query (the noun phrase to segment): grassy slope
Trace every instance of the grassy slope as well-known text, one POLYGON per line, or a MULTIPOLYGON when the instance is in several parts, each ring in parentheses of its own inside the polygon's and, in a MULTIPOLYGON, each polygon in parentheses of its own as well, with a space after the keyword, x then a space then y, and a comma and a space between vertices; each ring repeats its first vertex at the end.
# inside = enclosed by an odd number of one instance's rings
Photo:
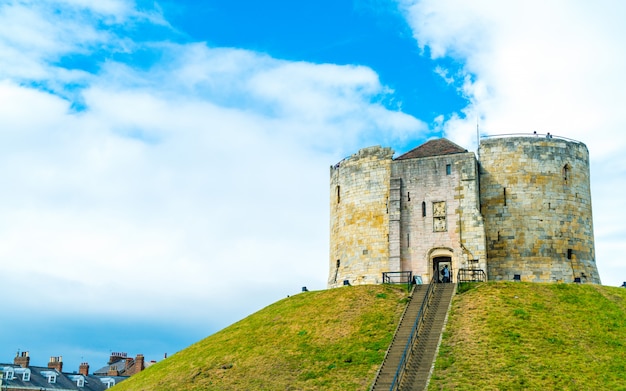
POLYGON ((563 284, 490 283, 481 285, 455 297, 429 389, 438 390, 626 390, 626 289, 588 285, 563 284))
POLYGON ((303 293, 279 301, 174 355, 116 386, 115 390, 302 390, 367 390, 382 361, 406 302, 406 289, 387 286, 357 286, 303 293))
MULTIPOLYGON (((429 390, 626 390, 626 289, 579 284, 487 283, 455 296, 429 390)), ((404 305, 405 291, 383 286, 358 286, 300 294, 280 301, 174 355, 115 387, 121 390, 367 390, 381 362, 404 305)))

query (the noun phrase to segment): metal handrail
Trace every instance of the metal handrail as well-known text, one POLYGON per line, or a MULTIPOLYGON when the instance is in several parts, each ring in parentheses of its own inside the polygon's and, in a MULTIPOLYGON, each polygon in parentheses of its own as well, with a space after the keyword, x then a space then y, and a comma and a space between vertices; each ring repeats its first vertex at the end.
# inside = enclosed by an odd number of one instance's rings
MULTIPOLYGON (((384 363, 387 361, 392 347, 397 336, 403 321, 409 309, 410 301, 405 307, 400 318, 400 320, 397 325, 394 334, 391 344, 389 345, 384 357, 383 362, 384 363)), ((375 388, 380 376, 381 371, 384 367, 382 365, 379 367, 371 387, 369 391, 373 391, 375 388)), ((413 288, 409 295, 409 300, 413 299, 416 288, 414 285, 413 288)))
POLYGON ((486 274, 483 269, 467 268, 462 268, 458 270, 457 277, 457 282, 461 283, 464 282, 486 282, 486 274), (470 276, 470 278, 467 277, 470 276))
POLYGON ((412 271, 401 271, 399 272, 383 272, 383 283, 392 284, 399 284, 406 283, 409 291, 412 283, 412 271))
POLYGON ((580 141, 569 138, 561 136, 554 135, 550 133, 543 134, 539 133, 509 133, 507 134, 499 134, 487 135, 483 134, 479 136, 481 139, 485 138, 512 137, 516 136, 533 137, 539 137, 539 136, 547 138, 554 138, 579 143, 583 143, 580 141))
POLYGON ((408 365, 414 342, 417 337, 418 332, 421 325, 430 300, 435 288, 435 283, 434 281, 430 283, 412 329, 410 335, 401 358, 395 375, 389 390, 392 391, 398 390, 403 375, 408 365))

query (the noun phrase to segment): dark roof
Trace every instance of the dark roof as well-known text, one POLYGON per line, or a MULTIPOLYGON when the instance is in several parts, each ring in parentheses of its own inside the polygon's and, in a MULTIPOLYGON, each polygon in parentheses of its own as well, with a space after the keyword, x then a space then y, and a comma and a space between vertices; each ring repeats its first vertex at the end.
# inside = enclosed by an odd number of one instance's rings
POLYGON ((467 152, 467 150, 444 138, 428 140, 427 142, 400 156, 395 159, 396 160, 430 157, 437 156, 461 153, 467 152))
POLYGON ((116 370, 120 373, 124 372, 127 368, 128 363, 127 365, 126 359, 121 359, 112 363, 107 365, 93 372, 95 375, 107 375, 110 369, 116 370))
POLYGON ((64 391, 103 391, 108 388, 105 382, 112 382, 112 384, 116 384, 128 378, 127 376, 100 376, 90 375, 86 376, 77 374, 62 373, 56 370, 45 367, 31 366, 24 368, 14 364, 4 364, 0 363, 0 377, 2 377, 2 389, 33 389, 40 389, 64 391), (13 377, 9 379, 4 373, 8 371, 13 371, 13 377), (81 378, 84 382, 83 386, 78 387, 77 382, 77 378, 81 378), (25 381, 24 374, 26 370, 30 375, 25 381), (54 375, 54 381, 51 382, 48 375, 54 375))

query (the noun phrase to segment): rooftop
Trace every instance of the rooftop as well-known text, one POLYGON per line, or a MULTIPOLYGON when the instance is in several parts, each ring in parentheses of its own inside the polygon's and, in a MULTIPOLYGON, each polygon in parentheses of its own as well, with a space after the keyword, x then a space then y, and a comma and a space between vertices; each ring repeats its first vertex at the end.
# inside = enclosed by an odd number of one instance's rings
POLYGON ((461 153, 467 153, 467 149, 461 147, 445 138, 436 139, 430 140, 408 152, 401 155, 394 160, 398 160, 420 158, 437 156, 461 153))

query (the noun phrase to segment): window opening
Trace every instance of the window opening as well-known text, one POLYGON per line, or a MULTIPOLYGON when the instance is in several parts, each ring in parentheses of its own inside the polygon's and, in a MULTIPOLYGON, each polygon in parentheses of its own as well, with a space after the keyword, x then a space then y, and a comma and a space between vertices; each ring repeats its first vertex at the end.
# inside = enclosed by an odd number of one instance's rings
POLYGON ((22 381, 26 381, 24 382, 30 381, 31 376, 31 372, 30 369, 26 368, 16 368, 15 371, 16 375, 21 374, 22 376, 22 381))
POLYGON ((506 192, 506 188, 507 187, 503 188, 503 203, 505 207, 507 204, 507 197, 506 192))
POLYGON ((410 247, 410 235, 411 234, 407 233, 407 247, 410 247))
POLYGON ((446 175, 450 175, 451 173, 451 166, 450 164, 446 164, 446 175))
POLYGON ((426 203, 424 202, 422 202, 422 217, 426 217, 426 203))
POLYGON ((568 164, 565 164, 563 168, 563 175, 564 183, 566 184, 568 183, 569 175, 570 168, 568 164))
POLYGON ((340 192, 340 188, 339 184, 336 188, 337 203, 340 203, 340 199, 341 197, 340 192))
POLYGON ((573 251, 572 249, 568 249, 567 252, 567 259, 571 260, 572 259, 573 251))
POLYGON ((340 269, 340 259, 337 259, 336 264, 336 269, 335 273, 334 280, 333 282, 335 283, 337 282, 339 267, 340 269))
POLYGON ((407 192, 407 200, 410 201, 411 201, 410 196, 410 192, 407 192))

